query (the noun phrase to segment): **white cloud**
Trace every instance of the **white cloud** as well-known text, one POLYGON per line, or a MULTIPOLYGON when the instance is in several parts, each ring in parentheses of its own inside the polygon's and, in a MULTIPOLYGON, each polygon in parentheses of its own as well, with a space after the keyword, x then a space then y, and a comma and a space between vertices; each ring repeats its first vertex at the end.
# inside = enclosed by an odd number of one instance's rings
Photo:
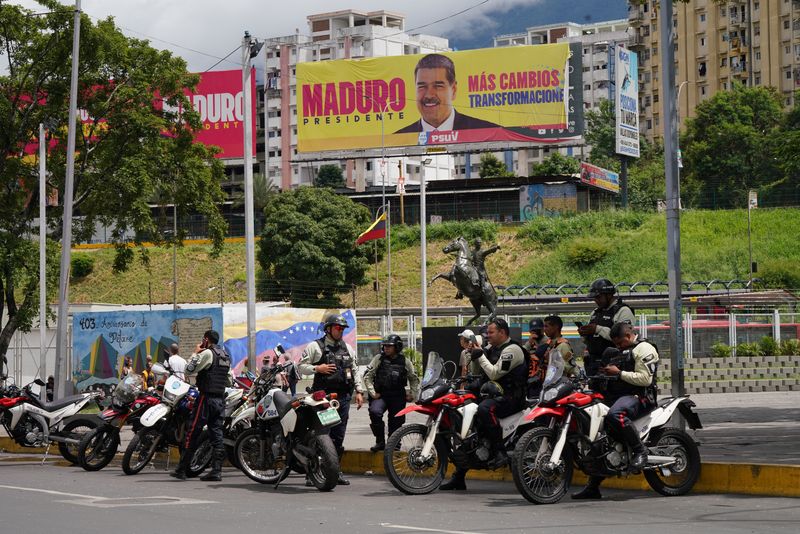
MULTIPOLYGON (((152 46, 170 50, 186 59, 191 70, 205 70, 216 62, 214 58, 186 50, 193 49, 218 57, 226 55, 240 43, 245 29, 256 37, 272 37, 294 34, 296 27, 302 33, 308 33, 306 17, 311 14, 349 9, 369 11, 384 9, 406 15, 406 29, 414 28, 448 16, 480 2, 480 0, 441 0, 434 2, 427 0, 387 0, 383 3, 372 0, 346 0, 342 3, 325 0, 276 1, 238 0, 103 0, 82 0, 82 10, 93 17, 100 18, 112 16, 127 35, 139 38, 147 36, 178 44, 185 49, 152 39, 152 46)), ((495 25, 488 12, 504 11, 519 5, 535 5, 544 0, 492 0, 468 12, 415 32, 436 35, 464 36, 478 28, 484 29, 495 25)), ((216 68, 236 68, 239 60, 238 53, 216 68)), ((13 3, 40 10, 40 6, 33 0, 14 0, 13 3)), ((70 0, 59 0, 63 5, 74 5, 70 0)))

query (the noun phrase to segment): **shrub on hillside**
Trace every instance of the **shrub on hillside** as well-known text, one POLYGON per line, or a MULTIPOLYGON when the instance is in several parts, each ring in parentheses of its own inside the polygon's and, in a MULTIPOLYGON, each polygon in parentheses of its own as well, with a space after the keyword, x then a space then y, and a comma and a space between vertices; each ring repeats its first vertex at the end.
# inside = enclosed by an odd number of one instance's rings
POLYGON ((710 348, 712 357, 727 358, 732 355, 732 347, 724 343, 718 342, 713 344, 710 348))
POLYGON ((754 343, 741 343, 736 346, 736 355, 739 357, 753 357, 761 355, 760 347, 758 343, 752 342, 754 343))
POLYGON ((610 250, 609 245, 605 242, 599 239, 593 238, 577 238, 570 246, 566 252, 568 264, 577 264, 578 266, 587 267, 601 261, 609 254, 610 250))
POLYGON ((796 339, 787 339, 780 342, 780 355, 785 355, 789 356, 794 355, 800 355, 800 340, 796 339))
MULTIPOLYGON (((426 237, 428 241, 449 240, 462 236, 471 243, 473 239, 479 237, 487 244, 496 240, 498 232, 498 224, 491 221, 479 220, 471 220, 467 221, 450 221, 426 226, 426 237)), ((413 226, 400 225, 391 227, 392 248, 396 250, 420 245, 420 228, 417 224, 413 226)))
POLYGON ((83 278, 92 273, 94 265, 94 258, 88 254, 78 253, 72 256, 71 261, 71 277, 76 279, 83 278))
POLYGON ((758 286, 762 288, 775 289, 800 289, 800 268, 796 261, 785 259, 773 259, 762 262, 757 276, 759 279, 758 286))
POLYGON ((760 354, 764 356, 775 356, 779 354, 780 350, 780 345, 776 340, 769 336, 765 336, 760 340, 759 344, 760 354))
POLYGON ((541 245, 549 245, 561 242, 574 237, 605 234, 609 231, 620 230, 633 230, 638 228, 651 216, 645 212, 607 210, 607 211, 572 214, 559 217, 538 217, 527 222, 517 232, 517 239, 530 239, 541 245))

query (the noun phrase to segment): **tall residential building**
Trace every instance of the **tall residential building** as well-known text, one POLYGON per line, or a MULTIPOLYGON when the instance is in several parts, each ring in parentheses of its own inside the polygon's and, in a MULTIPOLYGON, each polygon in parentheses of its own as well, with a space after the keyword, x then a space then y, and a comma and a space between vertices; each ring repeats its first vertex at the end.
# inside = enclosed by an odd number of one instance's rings
MULTIPOLYGON (((266 146, 259 148, 260 163, 271 181, 283 189, 312 184, 320 165, 333 163, 342 165, 348 186, 361 190, 368 186, 379 186, 384 183, 394 188, 401 172, 407 183, 417 183, 422 171, 427 180, 452 178, 452 157, 445 155, 429 157, 434 161, 426 167, 418 158, 402 157, 388 157, 384 178, 381 168, 381 158, 340 160, 336 155, 330 161, 296 162, 297 150, 297 90, 296 65, 301 62, 407 55, 449 50, 448 39, 426 35, 410 35, 405 32, 405 17, 401 14, 382 10, 367 12, 355 10, 345 10, 307 16, 309 35, 303 35, 298 31, 293 35, 268 39, 266 45, 266 111, 262 108, 259 122, 263 123, 266 112, 266 146)), ((264 141, 263 133, 259 143, 264 141)))
MULTIPOLYGON (((571 22, 530 27, 523 32, 498 36, 494 38, 494 47, 542 44, 564 42, 582 44, 583 83, 582 87, 584 112, 597 108, 601 100, 610 98, 609 46, 616 44, 628 45, 630 35, 627 19, 581 24, 571 22)), ((498 158, 505 163, 507 168, 518 175, 530 175, 535 164, 540 163, 554 151, 560 150, 565 155, 580 156, 583 150, 579 147, 570 147, 560 148, 544 145, 536 148, 525 148, 495 153, 498 158)), ((479 178, 480 154, 456 155, 456 178, 479 178)))
MULTIPOLYGON (((733 0, 720 4, 710 0, 693 0, 687 3, 675 3, 673 21, 675 37, 676 85, 681 90, 678 104, 679 119, 681 126, 687 116, 691 117, 696 106, 719 91, 731 89, 737 83, 749 86, 773 86, 782 93, 786 107, 794 103, 793 93, 800 88, 800 0, 733 0)), ((632 3, 629 7, 629 22, 634 32, 631 48, 639 53, 639 63, 641 131, 649 139, 662 136, 663 128, 661 121, 663 114, 660 92, 659 4, 658 0, 650 0, 641 5, 632 3)))

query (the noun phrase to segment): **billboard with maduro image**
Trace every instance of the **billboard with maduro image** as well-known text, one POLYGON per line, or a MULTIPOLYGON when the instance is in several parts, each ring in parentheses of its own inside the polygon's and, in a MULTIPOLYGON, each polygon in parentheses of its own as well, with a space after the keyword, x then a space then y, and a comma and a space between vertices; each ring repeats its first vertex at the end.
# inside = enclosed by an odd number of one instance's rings
POLYGON ((575 113, 580 113, 582 106, 575 106, 572 93, 580 93, 581 85, 575 86, 575 69, 580 76, 580 53, 576 54, 577 69, 570 63, 571 49, 567 43, 376 58, 302 63, 297 65, 298 123, 298 149, 302 152, 366 149, 370 148, 493 142, 558 142, 579 136, 581 120, 575 120, 575 113))

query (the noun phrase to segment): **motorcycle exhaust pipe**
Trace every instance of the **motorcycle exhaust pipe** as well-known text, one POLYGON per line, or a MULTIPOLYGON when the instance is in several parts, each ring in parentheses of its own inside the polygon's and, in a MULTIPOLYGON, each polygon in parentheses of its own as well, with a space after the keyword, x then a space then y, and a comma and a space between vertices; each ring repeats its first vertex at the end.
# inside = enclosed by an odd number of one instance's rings
POLYGON ((63 443, 73 445, 78 445, 81 441, 78 439, 50 434, 49 439, 52 442, 63 443))
POLYGON ((676 462, 676 458, 671 456, 666 456, 648 455, 647 460, 648 465, 662 466, 674 464, 676 462))
POLYGON ((310 458, 315 452, 310 448, 302 445, 297 444, 292 454, 300 460, 303 465, 307 464, 310 458))

